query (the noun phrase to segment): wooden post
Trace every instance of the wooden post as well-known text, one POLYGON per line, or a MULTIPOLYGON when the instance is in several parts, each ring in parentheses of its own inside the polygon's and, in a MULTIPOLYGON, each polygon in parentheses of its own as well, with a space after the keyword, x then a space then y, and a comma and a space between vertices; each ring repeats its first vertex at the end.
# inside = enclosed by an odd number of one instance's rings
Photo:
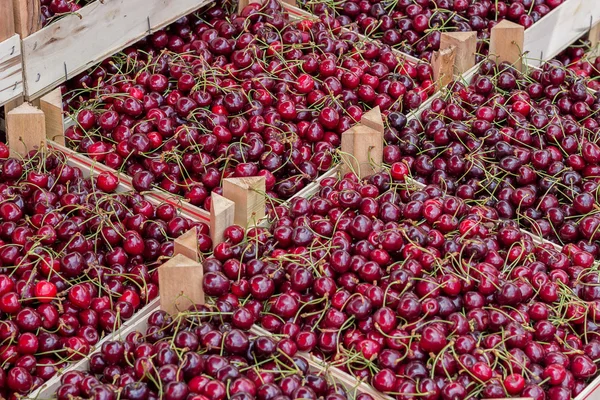
MULTIPOLYGON (((593 49, 599 45, 600 45, 600 21, 597 21, 591 28, 588 36, 591 43, 591 46, 593 49)), ((597 52, 597 49, 593 50, 597 52)))
POLYGON ((475 65, 476 60, 477 42, 477 36, 476 32, 454 32, 450 33, 441 33, 440 51, 441 50, 455 46, 456 51, 454 66, 454 74, 459 75, 464 73, 475 65))
POLYGON ((46 131, 46 137, 51 140, 61 145, 65 145, 64 126, 63 119, 62 96, 60 88, 57 88, 52 91, 40 99, 40 106, 45 115, 46 131))
POLYGON ((519 70, 522 70, 523 65, 522 58, 522 54, 524 47, 524 27, 520 25, 504 19, 491 29, 490 45, 489 52, 490 58, 494 60, 498 63, 506 61, 510 63, 519 70))
POLYGON ((15 34, 14 16, 13 9, 13 5, 12 0, 0 0, 0 42, 1 42, 9 38, 15 34))
POLYGON ((379 131, 363 124, 358 124, 342 133, 341 147, 342 167, 342 173, 353 172, 357 174, 359 178, 368 176, 378 171, 382 165, 383 155, 383 131, 379 131))
POLYGON ((192 305, 205 303, 203 287, 203 268, 201 264, 186 257, 180 254, 176 255, 158 268, 159 278, 159 290, 161 309, 173 315, 181 311, 185 311, 192 305))
POLYGON ((41 7, 40 0, 13 0, 14 21, 16 33, 20 35, 22 40, 41 29, 41 7))
POLYGON ((245 228, 251 225, 255 225, 265 216, 266 198, 266 183, 264 177, 249 177, 245 178, 227 178, 223 180, 223 196, 235 203, 234 219, 234 223, 245 228))
POLYGON ((37 149, 45 149, 46 145, 46 134, 44 113, 37 108, 25 103, 7 113, 6 118, 6 129, 8 145, 12 151, 21 155, 26 155, 30 150, 37 149))
POLYGON ((174 255, 180 254, 194 261, 199 262, 200 260, 200 254, 198 250, 197 230, 196 226, 183 234, 174 240, 174 255))
POLYGON ((380 110, 379 105, 362 115, 360 123, 363 125, 365 125, 375 130, 384 133, 384 125, 382 116, 380 110))
POLYGON ((213 192, 211 195, 210 218, 210 233, 213 249, 220 243, 223 241, 223 235, 226 228, 234 224, 235 206, 234 202, 213 192))
POLYGON ((432 58, 432 64, 435 85, 438 90, 443 87, 452 82, 454 73, 454 66, 456 55, 456 47, 452 46, 451 47, 434 52, 432 58))

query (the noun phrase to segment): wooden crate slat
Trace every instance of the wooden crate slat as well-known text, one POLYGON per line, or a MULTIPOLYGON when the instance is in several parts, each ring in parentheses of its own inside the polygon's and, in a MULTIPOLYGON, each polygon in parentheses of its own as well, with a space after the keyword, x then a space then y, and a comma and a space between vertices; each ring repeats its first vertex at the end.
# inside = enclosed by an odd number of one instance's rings
POLYGON ((563 4, 553 10, 525 31, 525 37, 524 52, 528 53, 526 56, 528 65, 539 66, 542 60, 547 60, 552 58, 566 48, 578 38, 586 34, 592 26, 592 23, 596 23, 600 18, 600 4, 595 0, 566 0, 563 4))
POLYGON ((3 105, 16 98, 23 95, 23 72, 20 36, 15 34, 8 39, 0 42, 0 106, 3 105))
POLYGON ((74 76, 125 47, 134 43, 148 34, 149 30, 154 31, 167 25, 203 6, 208 4, 213 0, 105 0, 103 3, 96 1, 82 8, 77 15, 68 15, 33 34, 23 40, 23 54, 26 85, 26 97, 31 98, 38 97, 59 84, 65 81, 65 68, 69 78, 74 76))
POLYGON ((13 0, 0 0, 0 42, 1 42, 10 38, 15 34, 14 18, 13 13, 13 0))

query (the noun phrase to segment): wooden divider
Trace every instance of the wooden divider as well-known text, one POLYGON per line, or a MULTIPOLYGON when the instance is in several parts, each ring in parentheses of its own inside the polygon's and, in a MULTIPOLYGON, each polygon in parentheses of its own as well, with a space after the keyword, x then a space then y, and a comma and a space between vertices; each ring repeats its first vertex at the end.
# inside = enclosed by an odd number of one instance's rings
POLYGON ((62 98, 61 89, 57 88, 52 91, 40 99, 40 109, 44 112, 46 124, 46 138, 64 146, 65 144, 65 138, 64 133, 65 129, 63 115, 62 98))
POLYGON ((266 201, 266 182, 265 177, 247 177, 245 178, 227 178, 223 180, 223 196, 234 203, 234 223, 245 228, 251 225, 255 225, 265 217, 266 201))
POLYGON ((39 109, 27 103, 25 103, 20 106, 8 112, 6 116, 6 125, 7 141, 10 148, 11 152, 24 156, 31 150, 42 149, 46 149, 46 133, 44 113, 39 109))
POLYGON ((232 201, 224 197, 213 192, 211 195, 210 222, 210 234, 213 248, 223 241, 224 232, 227 227, 234 225, 235 207, 235 203, 232 201))
POLYGON ((490 44, 489 52, 490 58, 499 63, 505 61, 511 63, 519 70, 523 70, 523 65, 522 54, 524 46, 524 27, 520 25, 504 19, 491 29, 490 44))
POLYGON ((384 126, 379 107, 377 107, 362 116, 361 122, 342 133, 341 144, 342 173, 353 172, 361 178, 372 174, 380 170, 383 163, 383 141, 384 126))
POLYGON ((159 278, 160 308, 172 315, 175 315, 181 311, 186 311, 191 306, 195 304, 205 304, 205 298, 202 284, 203 280, 203 268, 201 263, 193 260, 181 254, 176 254, 171 259, 161 265, 158 269, 159 278))
POLYGON ((23 77, 23 66, 21 48, 21 43, 19 35, 13 34, 0 42, 0 107, 23 95, 24 86, 23 77))
POLYGON ((460 75, 466 72, 476 64, 477 40, 477 32, 441 32, 440 46, 440 50, 455 47, 454 75, 460 75))

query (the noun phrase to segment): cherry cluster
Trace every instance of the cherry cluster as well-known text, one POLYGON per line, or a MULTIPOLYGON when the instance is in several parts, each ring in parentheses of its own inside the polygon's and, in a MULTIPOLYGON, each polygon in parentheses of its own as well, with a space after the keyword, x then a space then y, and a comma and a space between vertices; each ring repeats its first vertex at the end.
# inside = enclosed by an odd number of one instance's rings
POLYGON ((359 400, 372 400, 371 396, 362 394, 354 397, 325 373, 312 372, 307 360, 297 354, 297 350, 292 341, 286 339, 279 341, 267 336, 258 336, 235 328, 221 319, 228 318, 200 305, 202 311, 196 310, 181 314, 174 319, 160 310, 149 315, 147 333, 131 332, 123 341, 110 341, 103 344, 100 351, 91 357, 89 372, 72 371, 64 374, 56 394, 56 400, 69 400, 80 397, 102 400, 114 400, 118 398, 126 400, 226 400, 264 400, 307 399, 344 400, 352 398, 359 400))
POLYGON ((158 278, 156 268, 173 254, 173 239, 197 225, 199 232, 199 246, 207 251, 211 246, 207 225, 190 221, 179 216, 175 207, 168 204, 155 205, 136 192, 117 192, 119 181, 113 174, 104 172, 93 178, 85 177, 81 169, 69 165, 64 154, 55 152, 33 153, 24 159, 10 158, 7 146, 0 143, 0 362, 0 395, 9 398, 15 394, 25 394, 48 379, 67 363, 84 358, 106 333, 115 331, 138 310, 158 295, 158 278))
MULTIPOLYGON (((599 224, 597 191, 600 173, 600 147, 598 143, 600 128, 600 96, 588 89, 583 79, 554 59, 526 75, 505 64, 497 65, 488 61, 482 63, 479 72, 467 82, 455 81, 446 94, 433 101, 430 108, 424 110, 419 119, 389 118, 384 159, 389 164, 404 163, 418 182, 436 184, 459 197, 472 202, 481 202, 495 207, 501 218, 518 220, 522 225, 546 238, 562 243, 577 243, 595 256, 599 255, 596 230, 599 224)), ((399 172, 407 168, 397 165, 399 172)))
POLYGON ((240 14, 230 13, 218 5, 181 19, 163 31, 156 32, 131 48, 69 82, 64 101, 75 108, 76 124, 65 132, 71 147, 112 168, 122 170, 133 178, 133 185, 139 192, 156 188, 181 196, 194 205, 208 209, 211 190, 220 193, 222 178, 260 176, 266 177, 268 196, 287 199, 332 166, 342 133, 359 121, 363 112, 375 107, 402 113, 418 108, 433 90, 431 65, 423 64, 415 65, 401 58, 388 47, 365 42, 354 32, 341 33, 318 21, 291 18, 278 2, 270 1, 263 5, 251 3, 240 14))
POLYGON ((309 352, 402 400, 416 397, 450 400, 478 398, 530 397, 537 399, 569 399, 579 393, 597 373, 600 352, 600 286, 592 254, 572 244, 561 250, 550 244, 538 245, 530 235, 522 232, 515 221, 502 221, 496 208, 483 205, 469 206, 464 199, 446 194, 435 184, 419 190, 383 171, 361 182, 349 173, 341 179, 325 178, 318 193, 310 199, 293 199, 288 207, 275 207, 270 228, 250 228, 247 232, 232 226, 225 233, 226 239, 205 262, 204 290, 225 310, 233 312, 232 325, 260 324, 264 329, 294 342, 299 351, 309 352))
POLYGON ((562 4, 564 0, 520 0, 514 1, 470 0, 401 0, 391 1, 369 0, 351 0, 335 3, 309 0, 301 0, 302 6, 320 16, 322 21, 335 28, 343 27, 357 31, 418 58, 430 61, 434 50, 440 50, 441 33, 462 32, 477 32, 479 57, 486 56, 490 37, 490 29, 500 21, 506 19, 522 25, 527 29, 546 15, 553 9, 562 4))

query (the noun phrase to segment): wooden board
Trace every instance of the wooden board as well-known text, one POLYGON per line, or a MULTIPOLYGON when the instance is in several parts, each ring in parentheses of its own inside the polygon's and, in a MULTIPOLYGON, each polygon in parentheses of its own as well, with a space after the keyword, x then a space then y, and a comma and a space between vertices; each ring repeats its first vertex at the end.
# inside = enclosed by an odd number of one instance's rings
POLYGON ((175 21, 179 18, 211 2, 213 0, 106 0, 102 2, 96 1, 82 8, 77 15, 68 15, 33 34, 23 40, 23 56, 26 85, 25 94, 28 98, 36 98, 65 81, 65 74, 70 78, 144 37, 151 31, 159 29, 175 21))
POLYGON ((0 43, 0 107, 14 99, 23 95, 23 77, 21 48, 21 44, 19 35, 14 35, 0 43))
POLYGON ((584 35, 589 31, 593 24, 597 23, 600 18, 600 3, 596 0, 566 0, 563 4, 553 10, 524 32, 525 36, 524 50, 527 54, 526 61, 528 65, 539 66, 542 60, 547 60, 552 58, 566 48, 578 38, 584 35))
POLYGON ((164 263, 158 268, 160 301, 160 308, 172 315, 176 315, 180 312, 185 311, 195 304, 204 304, 205 298, 203 288, 203 268, 202 264, 187 257, 181 254, 175 254, 173 258, 164 263))
POLYGON ((225 178, 222 183, 223 189, 223 196, 235 203, 234 220, 235 224, 245 228, 257 224, 265 217, 266 199, 265 177, 260 177, 232 178, 225 178))
POLYGON ((524 27, 520 25, 507 20, 503 20, 491 29, 490 40, 489 56, 498 63, 503 62, 508 62, 520 71, 522 68, 523 61, 521 56, 523 52, 524 42, 524 27))
POLYGON ((7 142, 10 148, 11 153, 15 153, 24 156, 30 151, 39 149, 46 150, 46 134, 44 112, 28 103, 24 103, 10 111, 6 115, 6 128, 7 142))
POLYGON ((19 34, 23 38, 27 37, 32 34, 38 31, 42 28, 41 21, 41 4, 40 0, 13 0, 14 16, 14 24, 15 32, 19 34))
POLYGON ((198 231, 196 227, 194 227, 183 234, 174 240, 174 255, 180 254, 194 261, 200 261, 200 254, 198 248, 198 242, 197 237, 198 231))
POLYGON ((62 97, 60 88, 57 88, 52 91, 40 99, 40 109, 44 112, 46 124, 46 135, 47 139, 52 140, 62 145, 65 145, 65 138, 64 133, 65 129, 63 119, 62 97))
POLYGON ((13 9, 13 0, 0 0, 0 42, 8 39, 14 35, 15 31, 13 9))
POLYGON ((454 74, 459 75, 466 72, 475 65, 476 61, 477 40, 477 36, 476 32, 441 32, 440 49, 444 49, 452 47, 456 47, 456 55, 454 63, 454 74))
POLYGON ((232 201, 218 194, 213 192, 211 196, 210 225, 210 233, 213 249, 224 240, 224 233, 226 228, 234 224, 235 208, 235 203, 232 201))

